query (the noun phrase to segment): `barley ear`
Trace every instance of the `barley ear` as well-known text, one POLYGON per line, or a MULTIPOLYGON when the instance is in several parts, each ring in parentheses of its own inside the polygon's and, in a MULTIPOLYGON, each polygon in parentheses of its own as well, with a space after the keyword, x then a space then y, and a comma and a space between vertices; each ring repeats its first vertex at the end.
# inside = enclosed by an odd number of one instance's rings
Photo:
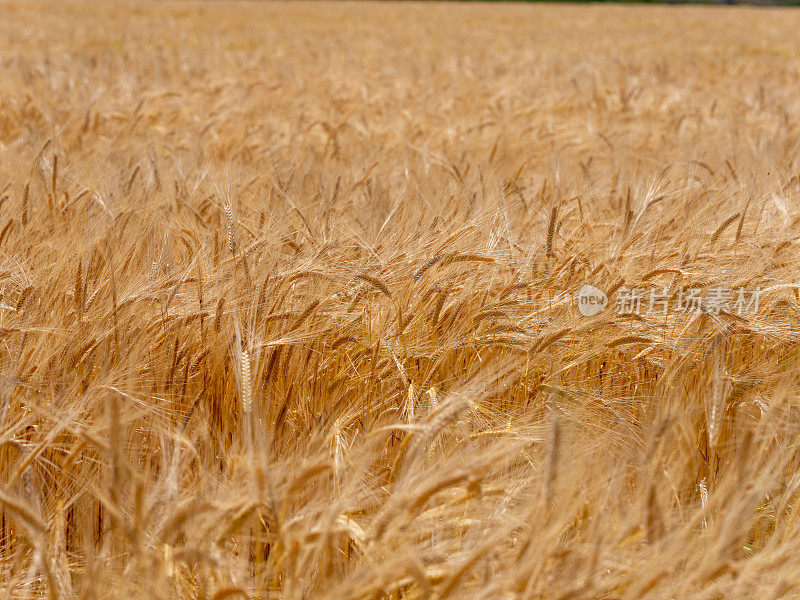
POLYGON ((76 318, 79 325, 82 323, 83 317, 83 292, 82 269, 82 262, 79 258, 78 268, 77 266, 74 291, 74 299, 76 307, 76 318))
POLYGON ((710 449, 716 450, 718 446, 725 398, 724 359, 723 343, 717 340, 714 359, 714 367, 711 393, 706 405, 706 415, 708 439, 710 449))
POLYGON ((227 235, 228 249, 231 254, 235 254, 237 247, 235 221, 231 201, 225 201, 223 208, 225 213, 226 221, 227 235))
POLYGON ((554 243, 554 239, 557 227, 558 212, 559 208, 558 205, 554 205, 552 209, 548 225, 547 239, 546 244, 546 255, 550 258, 555 257, 554 243))
POLYGON ((22 207, 21 211, 22 213, 21 218, 23 226, 27 225, 28 219, 29 206, 30 196, 30 183, 28 182, 24 189, 22 203, 22 207))
POLYGON ((241 362, 242 394, 242 408, 245 414, 249 415, 252 409, 252 393, 251 370, 251 366, 250 355, 246 348, 242 348, 241 353, 241 362))

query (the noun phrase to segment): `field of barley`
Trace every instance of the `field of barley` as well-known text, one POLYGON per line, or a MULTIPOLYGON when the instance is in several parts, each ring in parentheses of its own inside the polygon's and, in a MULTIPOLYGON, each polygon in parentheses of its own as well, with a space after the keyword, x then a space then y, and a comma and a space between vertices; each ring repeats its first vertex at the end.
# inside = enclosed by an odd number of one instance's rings
POLYGON ((800 60, 800 11, 749 8, 512 4, 0 1, 0 597, 19 599, 502 599, 776 599, 800 596, 800 60), (608 302, 594 314, 584 314, 578 291, 587 284, 608 302), (703 301, 689 306, 690 289, 704 291, 703 301))

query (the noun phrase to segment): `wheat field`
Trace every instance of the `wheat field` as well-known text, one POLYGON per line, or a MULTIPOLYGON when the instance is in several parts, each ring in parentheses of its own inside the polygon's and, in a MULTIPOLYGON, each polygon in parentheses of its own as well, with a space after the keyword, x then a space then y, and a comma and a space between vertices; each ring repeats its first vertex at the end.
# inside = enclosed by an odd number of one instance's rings
POLYGON ((0 0, 0 597, 9 598, 553 599, 778 599, 800 595, 800 274, 800 11, 751 8, 389 3, 29 2, 0 0), (750 289, 749 311, 726 305, 678 311, 685 289, 750 289), (622 310, 621 294, 657 288, 669 300, 662 310, 622 310), (605 310, 584 316, 575 296, 588 283, 607 295, 605 310))

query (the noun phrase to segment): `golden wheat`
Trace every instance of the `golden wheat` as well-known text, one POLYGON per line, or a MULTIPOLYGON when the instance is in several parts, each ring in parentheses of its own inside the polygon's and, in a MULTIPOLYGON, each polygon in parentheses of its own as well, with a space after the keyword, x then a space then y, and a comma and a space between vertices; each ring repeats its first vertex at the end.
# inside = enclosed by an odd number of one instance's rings
POLYGON ((454 3, 67 2, 0 0, 0 544, 0 598, 528 599, 795 598, 800 587, 799 389, 800 99, 797 95, 800 11, 746 8, 454 3), (603 311, 583 316, 575 296, 587 283, 607 296, 603 311), (722 304, 687 310, 687 290, 713 290, 722 304), (621 310, 621 298, 636 291, 639 310, 621 310))

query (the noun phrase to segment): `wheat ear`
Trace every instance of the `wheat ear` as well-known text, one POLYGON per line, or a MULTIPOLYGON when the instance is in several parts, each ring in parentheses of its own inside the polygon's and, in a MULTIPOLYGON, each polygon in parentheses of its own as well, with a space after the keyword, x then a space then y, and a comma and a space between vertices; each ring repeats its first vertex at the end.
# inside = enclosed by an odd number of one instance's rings
POLYGON ((22 215, 21 217, 23 226, 27 225, 28 219, 29 206, 30 194, 30 183, 27 183, 24 189, 22 203, 22 215))
POLYGON ((724 406, 725 387, 724 372, 724 355, 722 342, 718 341, 716 345, 713 377, 711 395, 707 402, 707 412, 706 416, 709 445, 711 449, 717 449, 721 427, 722 417, 724 406))
POLYGON ((242 395, 241 401, 243 410, 246 415, 249 415, 252 409, 252 395, 251 372, 251 366, 250 355, 246 348, 242 348, 240 362, 241 363, 242 395))
POLYGON ((232 208, 232 203, 229 201, 225 201, 223 208, 225 213, 226 219, 228 249, 231 254, 235 254, 237 247, 235 221, 232 208))

